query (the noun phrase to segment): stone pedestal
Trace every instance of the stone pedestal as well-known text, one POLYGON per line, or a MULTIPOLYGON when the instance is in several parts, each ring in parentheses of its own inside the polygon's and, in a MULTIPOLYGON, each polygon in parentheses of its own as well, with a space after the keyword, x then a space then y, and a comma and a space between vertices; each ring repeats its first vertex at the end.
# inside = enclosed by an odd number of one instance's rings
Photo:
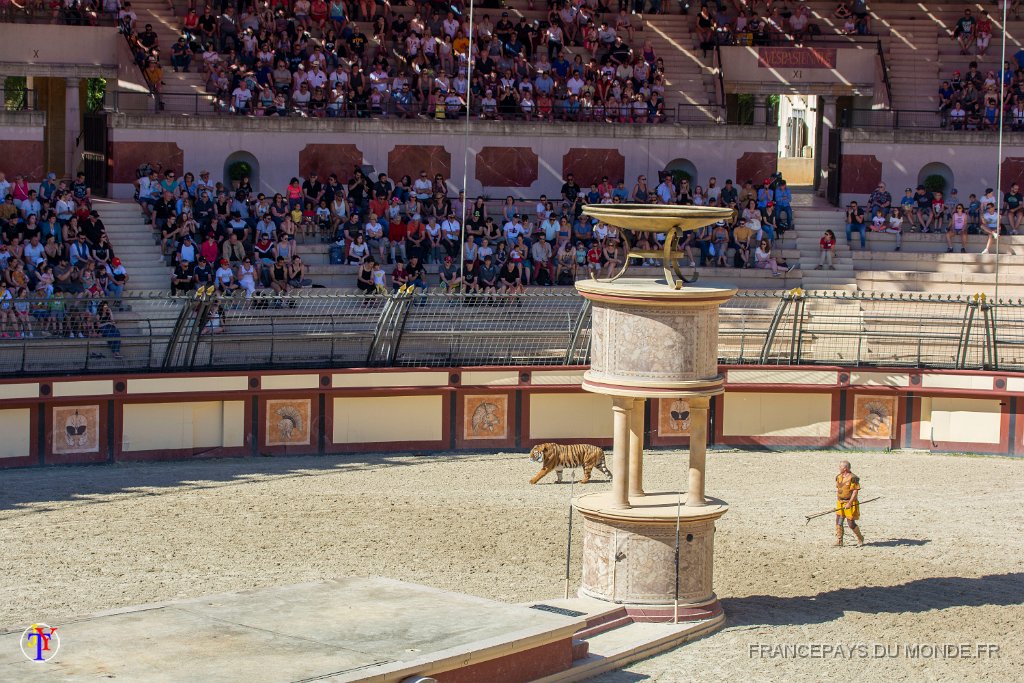
POLYGON ((713 589, 713 557, 715 522, 729 509, 723 501, 709 499, 706 505, 694 509, 680 504, 680 493, 647 493, 643 498, 630 498, 631 508, 619 511, 611 507, 609 493, 586 494, 574 500, 575 507, 584 517, 584 545, 581 595, 642 608, 649 615, 660 612, 664 616, 672 616, 677 596, 681 619, 708 618, 720 610, 713 589), (676 565, 677 519, 679 556, 678 595, 676 581, 676 565))
POLYGON ((612 491, 577 497, 573 505, 585 517, 582 595, 625 605, 633 620, 722 620, 721 609, 713 590, 713 556, 715 523, 729 508, 723 501, 705 497, 705 461, 709 399, 723 391, 724 378, 717 371, 718 307, 733 296, 736 290, 730 287, 670 287, 665 281, 621 278, 614 281, 578 281, 578 291, 592 302, 592 337, 591 368, 584 374, 583 389, 613 396, 612 491), (679 469, 678 480, 687 482, 687 492, 646 492, 643 485, 643 409, 647 398, 688 398, 691 412, 690 456, 687 470, 679 469))

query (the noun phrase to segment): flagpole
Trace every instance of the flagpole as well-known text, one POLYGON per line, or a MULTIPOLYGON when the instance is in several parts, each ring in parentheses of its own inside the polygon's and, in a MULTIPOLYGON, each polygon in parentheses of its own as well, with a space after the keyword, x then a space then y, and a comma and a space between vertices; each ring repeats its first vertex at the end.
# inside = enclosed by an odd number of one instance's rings
MULTIPOLYGON (((997 227, 997 236, 1002 224, 1002 173, 1005 111, 1005 95, 1007 36, 1007 24, 1009 0, 1002 0, 1002 26, 1000 78, 999 115, 998 138, 996 192, 998 222, 997 227)), ((1001 251, 998 239, 996 245, 995 277, 994 300, 998 302, 999 292, 1000 255, 1001 251)))
POLYGON ((470 103, 472 92, 473 46, 475 30, 474 21, 474 0, 468 0, 469 18, 466 70, 466 90, 464 140, 463 176, 462 189, 464 195, 461 210, 460 233, 460 256, 459 263, 460 285, 465 292, 464 274, 466 226, 468 195, 468 176, 469 142, 471 111, 470 103))

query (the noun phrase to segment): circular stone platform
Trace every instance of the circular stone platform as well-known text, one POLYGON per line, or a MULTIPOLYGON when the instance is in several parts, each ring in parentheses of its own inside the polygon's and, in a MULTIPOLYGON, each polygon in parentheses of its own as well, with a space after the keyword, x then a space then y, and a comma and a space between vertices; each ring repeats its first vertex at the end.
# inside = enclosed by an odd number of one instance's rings
POLYGON ((705 506, 695 507, 678 504, 687 496, 673 492, 648 493, 641 497, 630 497, 628 509, 614 508, 611 491, 579 496, 573 504, 584 515, 584 545, 581 595, 627 605, 640 606, 663 617, 671 615, 676 597, 676 574, 675 565, 677 512, 679 523, 679 553, 678 594, 681 619, 705 619, 720 613, 721 609, 712 588, 715 521, 728 511, 725 501, 707 497, 705 506))

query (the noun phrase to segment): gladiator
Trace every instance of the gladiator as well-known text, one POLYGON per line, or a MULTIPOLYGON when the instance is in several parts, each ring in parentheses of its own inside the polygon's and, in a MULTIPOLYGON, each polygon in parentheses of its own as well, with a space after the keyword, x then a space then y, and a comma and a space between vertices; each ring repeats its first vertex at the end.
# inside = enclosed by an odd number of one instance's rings
POLYGON ((836 536, 835 547, 843 546, 844 528, 844 523, 848 524, 851 531, 856 538, 858 546, 864 546, 864 539, 857 523, 860 516, 858 497, 860 486, 859 477, 852 473, 850 463, 843 460, 840 464, 840 470, 835 479, 837 494, 835 532, 836 536))

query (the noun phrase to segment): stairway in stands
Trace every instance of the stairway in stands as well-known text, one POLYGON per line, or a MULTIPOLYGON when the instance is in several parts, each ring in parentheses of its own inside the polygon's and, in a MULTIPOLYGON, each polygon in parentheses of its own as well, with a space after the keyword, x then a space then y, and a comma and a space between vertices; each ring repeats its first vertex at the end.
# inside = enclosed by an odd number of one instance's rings
POLYGON ((937 88, 939 75, 939 57, 937 31, 933 23, 916 19, 891 19, 889 23, 891 32, 888 38, 886 55, 892 90, 892 108, 898 110, 936 110, 938 106, 937 88))
MULTIPOLYGON (((796 243, 800 256, 800 263, 802 274, 802 288, 810 290, 829 290, 856 291, 857 286, 852 255, 845 239, 843 210, 835 208, 799 208, 795 209, 796 243), (836 244, 833 263, 835 270, 814 270, 820 259, 820 240, 826 229, 831 229, 836 235, 836 244)), ((859 249, 859 242, 855 242, 854 247, 859 249)))
MULTIPOLYGON (((159 39, 160 61, 164 71, 164 114, 190 114, 199 113, 209 113, 213 111, 211 100, 207 97, 196 98, 190 95, 205 93, 205 81, 206 75, 198 72, 199 56, 194 57, 189 72, 179 72, 175 73, 171 65, 171 47, 182 34, 182 20, 188 6, 186 2, 179 0, 175 2, 175 14, 171 13, 166 0, 132 0, 132 5, 138 17, 136 31, 142 33, 146 24, 151 24, 159 39)), ((201 15, 202 2, 198 6, 201 15)))
POLYGON ((147 224, 137 203, 102 202, 95 205, 105 226, 116 255, 121 258, 129 276, 127 292, 134 293, 153 291, 165 292, 169 290, 171 270, 162 262, 158 262, 160 248, 155 242, 151 226, 147 224))

